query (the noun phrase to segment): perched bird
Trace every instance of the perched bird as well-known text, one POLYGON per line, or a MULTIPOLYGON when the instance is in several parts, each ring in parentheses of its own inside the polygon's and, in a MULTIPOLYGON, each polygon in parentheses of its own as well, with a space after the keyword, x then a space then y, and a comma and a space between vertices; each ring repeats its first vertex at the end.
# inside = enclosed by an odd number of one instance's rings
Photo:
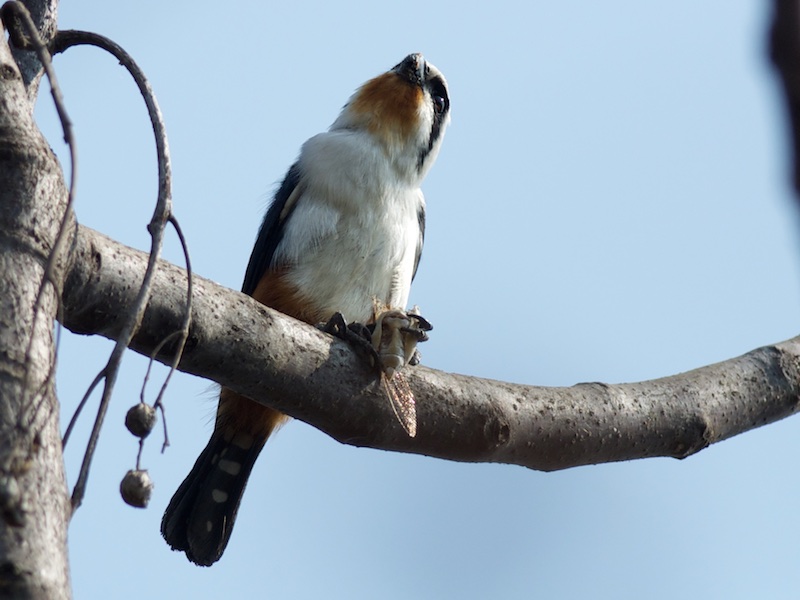
MULTIPOLYGON (((422 250, 425 221, 425 201, 419 185, 437 157, 450 116, 447 82, 441 73, 420 54, 411 54, 390 70, 366 82, 353 94, 329 130, 308 140, 277 191, 260 228, 245 275, 242 291, 265 305, 311 324, 323 323, 339 312, 347 322, 375 323, 377 306, 405 310, 422 250)), ((228 542, 248 476, 269 435, 289 417, 223 387, 220 396, 213 435, 190 472, 173 497, 163 517, 161 531, 167 543, 198 565, 209 566, 220 558, 228 542)))

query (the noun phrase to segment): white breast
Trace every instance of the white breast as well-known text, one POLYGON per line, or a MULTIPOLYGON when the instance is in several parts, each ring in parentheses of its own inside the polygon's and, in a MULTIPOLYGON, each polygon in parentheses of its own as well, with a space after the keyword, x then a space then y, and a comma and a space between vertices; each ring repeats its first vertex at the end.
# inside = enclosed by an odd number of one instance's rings
POLYGON ((340 311, 348 321, 370 322, 376 302, 394 308, 405 309, 407 305, 420 231, 417 212, 425 205, 418 181, 408 182, 398 175, 381 151, 365 133, 351 130, 338 130, 318 135, 306 142, 300 156, 302 195, 287 220, 282 240, 276 251, 276 260, 290 264, 289 278, 302 295, 327 314, 340 311))

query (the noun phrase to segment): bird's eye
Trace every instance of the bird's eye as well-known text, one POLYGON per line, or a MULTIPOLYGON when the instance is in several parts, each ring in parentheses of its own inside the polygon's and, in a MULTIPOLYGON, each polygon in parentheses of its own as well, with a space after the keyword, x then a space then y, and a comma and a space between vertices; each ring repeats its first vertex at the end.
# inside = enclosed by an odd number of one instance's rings
POLYGON ((445 100, 443 96, 439 95, 434 95, 432 98, 434 109, 437 114, 443 113, 445 108, 445 100))

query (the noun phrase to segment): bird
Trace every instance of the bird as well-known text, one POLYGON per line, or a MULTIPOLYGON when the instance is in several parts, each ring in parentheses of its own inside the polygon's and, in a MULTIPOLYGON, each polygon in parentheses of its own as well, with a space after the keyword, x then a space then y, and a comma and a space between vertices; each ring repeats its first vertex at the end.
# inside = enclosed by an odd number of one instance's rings
MULTIPOLYGON (((244 277, 242 291, 267 306, 310 324, 323 324, 339 314, 347 323, 375 324, 377 306, 396 311, 407 308, 411 284, 419 265, 425 233, 425 201, 420 185, 438 155, 450 117, 450 100, 447 83, 442 73, 419 53, 413 53, 389 70, 367 81, 353 93, 329 129, 307 140, 279 186, 261 224, 244 277)), ((267 439, 289 417, 222 387, 212 437, 171 500, 162 519, 161 532, 171 549, 184 552, 189 561, 208 567, 220 559, 230 539, 239 505, 251 470, 267 439)))

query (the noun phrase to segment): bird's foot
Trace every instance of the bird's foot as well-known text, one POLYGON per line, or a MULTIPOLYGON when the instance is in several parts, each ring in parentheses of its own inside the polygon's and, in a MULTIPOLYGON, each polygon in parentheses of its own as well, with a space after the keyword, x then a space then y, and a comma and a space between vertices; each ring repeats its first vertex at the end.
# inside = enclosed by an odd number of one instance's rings
POLYGON ((317 327, 323 331, 348 343, 358 352, 367 356, 371 366, 380 365, 380 358, 372 343, 372 326, 368 326, 361 323, 352 323, 348 324, 340 312, 335 312, 327 322, 318 324, 317 327))

